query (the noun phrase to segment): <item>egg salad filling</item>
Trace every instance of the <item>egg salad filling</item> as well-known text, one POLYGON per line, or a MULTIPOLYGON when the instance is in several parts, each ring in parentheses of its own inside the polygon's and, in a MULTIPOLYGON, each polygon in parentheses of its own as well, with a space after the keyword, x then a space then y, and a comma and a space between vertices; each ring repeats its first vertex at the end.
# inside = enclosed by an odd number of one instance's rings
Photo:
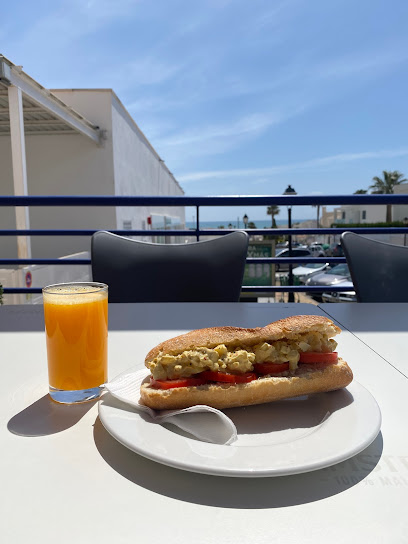
POLYGON ((266 362, 279 363, 289 362, 289 373, 293 374, 296 370, 301 352, 334 352, 338 343, 333 339, 318 332, 310 332, 306 334, 299 335, 294 339, 284 339, 276 341, 270 344, 265 342, 252 346, 241 346, 229 351, 223 343, 213 348, 199 347, 195 349, 186 351, 176 355, 161 353, 152 361, 146 363, 152 375, 155 380, 164 380, 182 378, 189 378, 206 370, 236 374, 241 374, 254 371, 254 364, 261 364, 266 362))

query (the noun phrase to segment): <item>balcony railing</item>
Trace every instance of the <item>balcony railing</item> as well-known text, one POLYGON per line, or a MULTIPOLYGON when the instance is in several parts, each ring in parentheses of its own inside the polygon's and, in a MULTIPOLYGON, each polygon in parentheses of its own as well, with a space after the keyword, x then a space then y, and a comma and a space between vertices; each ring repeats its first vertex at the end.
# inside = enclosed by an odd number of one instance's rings
MULTIPOLYGON (((274 205, 286 207, 293 206, 386 205, 408 205, 408 195, 393 195, 368 195, 282 196, 278 195, 266 196, 209 196, 203 197, 181 196, 0 196, 0 210, 4 207, 62 206, 121 207, 194 207, 196 211, 195 229, 171 230, 131 230, 105 229, 118 235, 151 237, 160 236, 193 236, 199 241, 201 236, 213 236, 226 235, 236 229, 200 229, 200 209, 204 207, 261 206, 266 207, 274 205)), ((400 227, 349 227, 345 224, 342 228, 308 228, 244 229, 251 235, 291 236, 296 235, 339 235, 346 230, 361 234, 408 234, 408 226, 400 227)), ((26 230, 6 229, 0 230, 0 236, 83 236, 90 237, 95 231, 104 229, 102 225, 100 229, 30 229, 26 230)), ((344 291, 344 287, 338 286, 325 287, 298 285, 277 285, 245 286, 241 290, 246 293, 305 292, 344 291)), ((0 258, 0 268, 5 265, 91 265, 90 259, 74 259, 34 258, 28 259, 0 258)), ((345 257, 296 257, 296 263, 326 263, 335 264, 346 262, 345 257)), ((265 258, 247 258, 247 264, 292 264, 295 258, 285 258, 267 257, 265 258)), ((42 292, 40 287, 4 287, 4 294, 35 293, 42 292)))

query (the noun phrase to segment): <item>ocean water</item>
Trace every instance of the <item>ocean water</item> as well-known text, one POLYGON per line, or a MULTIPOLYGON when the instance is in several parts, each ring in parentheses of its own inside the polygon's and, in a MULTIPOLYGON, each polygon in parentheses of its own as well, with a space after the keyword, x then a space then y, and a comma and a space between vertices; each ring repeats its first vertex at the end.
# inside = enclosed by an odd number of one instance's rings
MULTIPOLYGON (((200 221, 200 229, 216 229, 220 227, 228 228, 231 224, 233 228, 244 228, 243 220, 236 221, 238 220, 224 221, 200 221)), ((257 229, 271 228, 271 218, 266 220, 252 220, 257 229)), ((283 227, 287 226, 287 219, 276 219, 276 223, 278 227, 283 227)), ((195 228, 196 226, 195 222, 187 221, 186 224, 186 228, 195 228)), ((292 220, 292 224, 300 223, 308 219, 295 219, 297 220, 292 220)))

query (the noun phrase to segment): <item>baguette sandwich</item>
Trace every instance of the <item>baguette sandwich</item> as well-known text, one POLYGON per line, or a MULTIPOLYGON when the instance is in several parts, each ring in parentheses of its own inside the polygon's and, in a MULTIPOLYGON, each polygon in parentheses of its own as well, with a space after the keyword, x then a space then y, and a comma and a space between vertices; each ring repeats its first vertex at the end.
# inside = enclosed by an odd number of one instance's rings
POLYGON ((151 373, 141 386, 141 402, 154 409, 180 409, 200 404, 208 405, 220 409, 266 403, 293 397, 345 388, 353 379, 352 371, 344 360, 338 357, 336 350, 337 342, 332 338, 341 331, 331 320, 324 316, 290 316, 260 328, 217 327, 195 330, 161 343, 147 354, 145 362, 151 373))

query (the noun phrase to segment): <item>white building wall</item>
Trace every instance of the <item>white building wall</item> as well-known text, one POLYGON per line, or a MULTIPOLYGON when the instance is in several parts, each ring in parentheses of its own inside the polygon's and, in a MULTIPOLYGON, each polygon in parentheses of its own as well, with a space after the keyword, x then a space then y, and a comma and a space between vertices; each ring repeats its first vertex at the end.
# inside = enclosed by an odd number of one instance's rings
MULTIPOLYGON (((115 186, 115 195, 144 195, 148 196, 165 195, 183 195, 183 191, 166 166, 116 96, 112 93, 112 130, 115 186)), ((170 217, 179 217, 179 223, 184 225, 185 219, 184 207, 122 207, 117 209, 117 218, 118 228, 124 228, 124 224, 133 229, 147 229, 147 218, 153 214, 170 217)))
MULTIPOLYGON (((386 205, 366 205, 364 206, 342 206, 334 209, 335 219, 336 222, 345 224, 354 223, 366 223, 385 222, 386 218, 386 205), (366 218, 363 220, 363 212, 366 211, 366 218), (341 219, 343 211, 345 214, 345 218, 341 219)), ((364 235, 368 238, 397 245, 407 245, 408 236, 403 234, 369 234, 371 235, 364 235)), ((408 218, 408 205, 392 205, 392 221, 404 221, 404 218, 408 218)), ((394 194, 408 194, 408 182, 394 187, 394 194)))
MULTIPOLYGON (((408 218, 408 205, 394 205, 392 211, 392 215, 393 221, 404 221, 405 218, 408 218)), ((408 194, 408 183, 404 183, 394 187, 394 194, 408 194)))
POLYGON ((334 209, 335 217, 335 222, 344 224, 359 223, 363 223, 384 222, 386 215, 386 205, 345 205, 334 209), (364 211, 365 213, 365 219, 364 216, 364 211))
MULTIPOLYGON (((35 137, 27 138, 29 151, 28 172, 28 187, 30 195, 40 194, 45 195, 107 195, 113 193, 113 165, 111 145, 108 141, 105 148, 97 148, 89 141, 85 141, 81 136, 71 135, 71 136, 47 137, 42 141, 35 137), (44 169, 44 153, 49 153, 50 157, 44 169)), ((31 228, 84 229, 112 228, 116 224, 114 208, 89 207, 32 207, 30 213, 31 228)), ((90 249, 89 237, 32 237, 32 251, 34 257, 57 257, 90 249)))
MULTIPOLYGON (((348 206, 342 206, 334 209, 335 222, 347 224, 352 223, 368 223, 385 222, 386 218, 386 205, 364 205, 359 206, 355 205, 350 205, 348 206), (345 217, 341 218, 344 213, 345 217), (366 212, 364 217, 364 211, 366 212)), ((402 221, 408 217, 408 205, 392 205, 392 221, 402 221)), ((408 182, 394 187, 394 194, 408 194, 408 182)))
POLYGON ((359 213, 359 222, 363 223, 367 223, 384 222, 386 219, 386 206, 382 205, 371 205, 369 206, 360 206, 358 211, 359 213), (365 215, 365 219, 363 219, 363 212, 366 211, 365 215))
MULTIPOLYGON (((93 121, 107 128, 107 139, 100 148, 85 137, 78 134, 60 135, 26 135, 26 146, 28 195, 103 195, 114 194, 113 155, 111 137, 111 111, 109 93, 96 93, 83 96, 85 104, 89 103, 90 113, 98 112, 98 118, 94 117, 93 121)), ((34 229, 80 229, 114 228, 116 224, 115 208, 67 207, 30 207, 30 227, 34 229)), ((34 236, 31 240, 33 258, 54 258, 90 249, 90 237, 44 237, 34 236)), ((1 193, 5 187, 5 194, 13 194, 10 137, 4 135, 0 140, 0 161, 5 161, 6 172, 1 168, 4 178, 0 179, 1 193)), ((4 257, 17 258, 17 250, 15 237, 5 240, 0 236, 0 252, 4 257)), ((1 208, 0 213, 0 228, 15 228, 14 209, 9 209, 4 216, 1 208)), ((57 96, 76 109, 73 91, 53 91, 57 96)))
MULTIPOLYGON (((55 95, 105 131, 105 140, 100 147, 80 134, 62 135, 36 135, 26 136, 28 194, 34 195, 182 195, 183 191, 129 115, 111 90, 52 90, 55 95)), ((131 219, 133 228, 145 228, 147 216, 153 213, 167 215, 178 215, 184 224, 184 208, 143 209, 103 207, 30 207, 30 226, 34 229, 106 229, 123 228, 123 220, 131 219)), ((90 237, 49 237, 31 237, 33 258, 53 258, 90 250, 90 237)), ((1 136, 0 141, 0 194, 13 195, 13 189, 10 136, 1 136)), ((15 237, 0 237, 0 255, 4 258, 17 258, 17 247, 15 237)), ((1 207, 0 212, 0 229, 15 229, 15 209, 1 207)))

